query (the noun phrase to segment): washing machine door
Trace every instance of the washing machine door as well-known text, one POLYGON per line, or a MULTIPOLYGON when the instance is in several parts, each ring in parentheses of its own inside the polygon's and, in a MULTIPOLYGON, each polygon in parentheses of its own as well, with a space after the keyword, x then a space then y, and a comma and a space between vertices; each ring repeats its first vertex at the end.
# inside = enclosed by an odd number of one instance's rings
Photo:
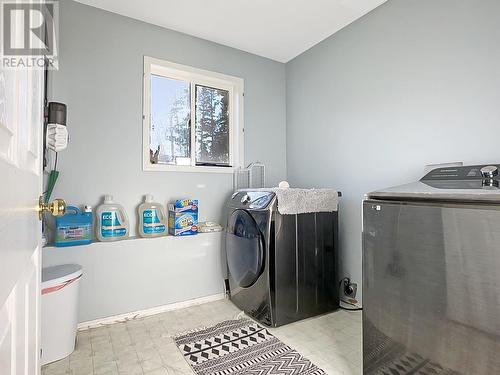
POLYGON ((234 282, 240 287, 247 288, 253 285, 262 273, 264 268, 264 243, 263 236, 254 218, 245 210, 238 209, 233 212, 228 221, 226 240, 226 245, 227 261, 230 275, 234 282))

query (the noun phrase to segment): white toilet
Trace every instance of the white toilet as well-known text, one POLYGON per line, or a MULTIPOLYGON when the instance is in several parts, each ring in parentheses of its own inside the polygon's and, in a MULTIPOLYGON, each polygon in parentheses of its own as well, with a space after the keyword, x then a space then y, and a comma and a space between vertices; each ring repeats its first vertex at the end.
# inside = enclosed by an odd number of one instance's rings
POLYGON ((74 351, 77 327, 78 296, 80 279, 83 274, 81 265, 73 264, 65 264, 42 269, 42 298, 41 331, 42 365, 53 362, 66 357, 74 351))

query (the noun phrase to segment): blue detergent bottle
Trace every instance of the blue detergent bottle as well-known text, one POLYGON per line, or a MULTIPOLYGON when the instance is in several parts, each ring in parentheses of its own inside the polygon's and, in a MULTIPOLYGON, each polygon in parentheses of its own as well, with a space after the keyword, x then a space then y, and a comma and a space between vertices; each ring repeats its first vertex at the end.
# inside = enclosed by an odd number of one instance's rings
POLYGON ((93 225, 92 207, 86 205, 84 213, 77 206, 67 206, 66 213, 64 216, 56 218, 56 230, 55 243, 56 247, 63 247, 81 245, 86 245, 92 243, 93 225))
POLYGON ((99 241, 116 241, 125 239, 129 237, 129 223, 127 214, 124 208, 119 204, 114 202, 112 195, 107 194, 104 198, 104 203, 96 209, 96 218, 97 222, 96 227, 96 236, 99 241))
POLYGON ((160 203, 154 202, 153 196, 150 194, 146 194, 144 203, 141 204, 138 208, 139 219, 138 232, 141 237, 157 237, 167 235, 167 230, 166 215, 163 207, 160 203))

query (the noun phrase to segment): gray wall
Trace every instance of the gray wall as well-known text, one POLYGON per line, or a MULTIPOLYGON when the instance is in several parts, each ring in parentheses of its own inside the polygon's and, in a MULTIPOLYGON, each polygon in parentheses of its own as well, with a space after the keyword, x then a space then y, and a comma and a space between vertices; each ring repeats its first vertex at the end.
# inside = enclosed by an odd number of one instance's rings
POLYGON ((226 174, 157 172, 142 172, 142 76, 144 55, 240 77, 245 80, 245 163, 258 160, 266 164, 269 184, 275 184, 286 177, 285 129, 286 125, 285 92, 285 65, 234 49, 134 20, 67 0, 62 0, 60 10, 60 70, 51 74, 49 99, 68 103, 68 127, 71 139, 68 149, 59 154, 59 167, 61 174, 54 195, 64 197, 69 203, 98 205, 103 194, 110 193, 127 209, 135 233, 136 206, 140 203, 145 193, 152 193, 158 202, 167 202, 173 198, 190 197, 200 199, 200 216, 202 220, 222 220, 221 209, 232 186, 232 176, 226 174))
MULTIPOLYGON (((275 184, 286 177, 286 148, 285 65, 247 53, 141 22, 67 0, 62 0, 60 10, 60 70, 50 74, 49 99, 67 103, 70 144, 59 156, 60 179, 53 195, 64 198, 71 204, 99 204, 103 194, 110 193, 127 209, 133 233, 136 229, 136 208, 146 193, 152 193, 157 201, 165 203, 175 198, 190 197, 200 199, 200 220, 221 220, 223 205, 232 188, 232 174, 154 172, 142 172, 142 95, 143 55, 150 56, 243 78, 245 82, 245 163, 258 160, 266 164, 269 184, 275 184)), ((44 249, 44 266, 63 263, 78 263, 84 265, 79 313, 80 322, 221 293, 223 284, 220 266, 220 239, 218 235, 198 235, 196 240, 183 238, 133 240, 111 244, 96 244, 80 248, 44 249)))
POLYGON ((432 163, 463 161, 468 164, 498 162, 500 158, 498 143, 500 133, 500 2, 493 0, 415 0, 397 1, 393 0, 383 5, 287 64, 287 155, 288 177, 293 185, 339 188, 343 193, 340 212, 341 249, 343 257, 342 272, 361 282, 361 202, 364 193, 379 188, 413 181, 421 177, 424 165, 432 163))

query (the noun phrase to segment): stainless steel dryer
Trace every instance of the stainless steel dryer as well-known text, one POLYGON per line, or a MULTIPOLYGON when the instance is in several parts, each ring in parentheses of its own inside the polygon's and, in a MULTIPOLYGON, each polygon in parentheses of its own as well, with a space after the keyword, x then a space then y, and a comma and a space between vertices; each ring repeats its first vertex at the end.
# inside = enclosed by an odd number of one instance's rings
POLYGON ((226 251, 229 293, 233 303, 252 317, 265 325, 274 327, 337 309, 339 305, 337 265, 337 212, 290 215, 282 215, 278 213, 275 193, 268 191, 241 191, 234 194, 228 202, 228 214, 226 234, 226 251))
POLYGON ((498 165, 480 166, 436 168, 419 181, 411 184, 369 193, 363 204, 363 332, 364 374, 457 374, 488 375, 500 373, 500 198, 498 165))

